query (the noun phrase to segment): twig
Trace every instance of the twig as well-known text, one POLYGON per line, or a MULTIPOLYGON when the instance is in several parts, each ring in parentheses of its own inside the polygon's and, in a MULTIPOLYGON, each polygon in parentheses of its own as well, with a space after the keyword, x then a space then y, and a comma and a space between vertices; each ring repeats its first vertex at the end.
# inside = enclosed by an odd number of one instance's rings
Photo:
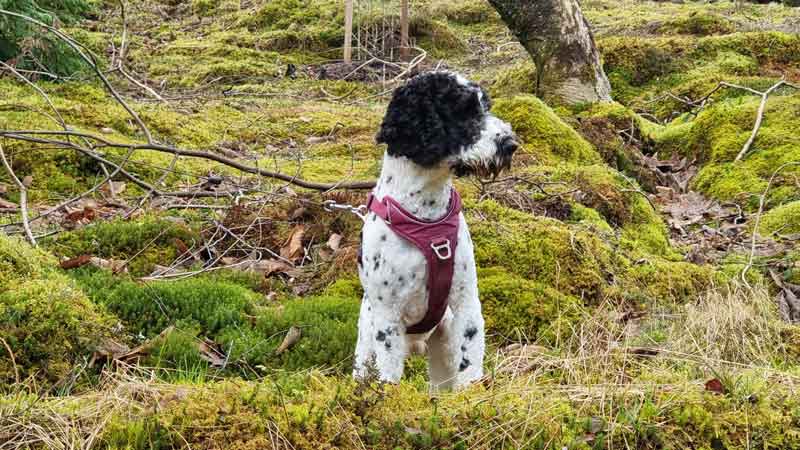
POLYGON ((754 141, 760 128, 763 118, 764 112, 769 94, 778 88, 786 84, 785 80, 783 78, 761 94, 761 101, 757 112, 757 116, 751 135, 744 145, 739 153, 734 160, 734 162, 738 162, 746 155, 754 141))
POLYGON ((34 246, 37 246, 36 241, 31 230, 28 218, 27 201, 27 189, 23 183, 19 179, 14 172, 11 166, 8 162, 5 155, 2 144, 0 144, 0 159, 9 175, 18 187, 20 194, 19 208, 21 213, 23 226, 28 241, 34 246))
POLYGON ((746 279, 746 274, 753 265, 756 245, 756 240, 761 218, 764 208, 767 195, 776 176, 784 169, 791 166, 800 166, 800 161, 795 161, 782 164, 774 171, 769 179, 767 186, 760 197, 759 202, 759 208, 756 217, 752 234, 750 252, 747 264, 742 270, 740 277, 746 286, 750 287, 750 286, 746 279))
POLYGON ((16 384, 20 383, 19 373, 15 358, 15 355, 7 342, 4 338, 0 337, 0 342, 2 342, 6 349, 9 354, 12 364, 14 372, 16 384))
POLYGON ((148 143, 153 143, 153 139, 149 130, 137 113, 123 100, 97 65, 93 58, 87 55, 81 48, 86 48, 61 31, 49 25, 25 15, 2 9, 0 9, 0 14, 15 17, 26 21, 48 30, 74 50, 92 69, 112 96, 128 113, 134 120, 147 139, 148 143))
MULTIPOLYGON (((150 150, 182 156, 193 157, 214 161, 241 171, 283 181, 308 189, 326 191, 336 186, 339 189, 366 190, 375 187, 375 181, 365 181, 337 184, 321 183, 306 181, 296 177, 247 165, 217 154, 207 152, 191 150, 185 150, 165 145, 155 143, 141 144, 128 144, 116 143, 95 135, 73 131, 23 130, 0 130, 0 136, 25 141, 72 148, 79 151, 93 153, 89 150, 70 142, 33 137, 27 135, 42 135, 79 136, 94 140, 107 147, 140 150, 150 150)), ((147 189, 155 189, 149 184, 142 185, 140 180, 136 183, 147 189)), ((121 170, 122 175, 129 177, 133 176, 121 170)), ((102 162, 109 162, 103 158, 102 162)), ((91 157, 97 158, 97 154, 91 157)))

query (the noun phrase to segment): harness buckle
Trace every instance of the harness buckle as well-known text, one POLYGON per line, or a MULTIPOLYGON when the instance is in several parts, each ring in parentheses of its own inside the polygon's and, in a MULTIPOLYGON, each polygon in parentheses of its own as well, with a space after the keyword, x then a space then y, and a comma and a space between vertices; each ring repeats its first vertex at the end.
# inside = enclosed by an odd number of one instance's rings
POLYGON ((436 255, 440 260, 449 260, 452 256, 451 244, 449 239, 439 239, 431 242, 431 247, 436 255))

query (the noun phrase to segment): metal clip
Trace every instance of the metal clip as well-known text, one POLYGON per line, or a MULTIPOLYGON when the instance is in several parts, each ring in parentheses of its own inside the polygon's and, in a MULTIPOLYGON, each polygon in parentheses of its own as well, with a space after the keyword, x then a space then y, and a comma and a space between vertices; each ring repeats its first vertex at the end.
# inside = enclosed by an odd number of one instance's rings
POLYGON ((327 200, 323 202, 323 209, 328 212, 334 212, 337 210, 342 210, 350 212, 354 214, 359 217, 362 221, 366 221, 367 209, 367 205, 360 205, 356 207, 348 204, 339 204, 332 200, 327 200))
POLYGON ((452 253, 450 244, 450 240, 446 239, 431 242, 431 247, 436 255, 440 260, 446 260, 452 258, 452 253))

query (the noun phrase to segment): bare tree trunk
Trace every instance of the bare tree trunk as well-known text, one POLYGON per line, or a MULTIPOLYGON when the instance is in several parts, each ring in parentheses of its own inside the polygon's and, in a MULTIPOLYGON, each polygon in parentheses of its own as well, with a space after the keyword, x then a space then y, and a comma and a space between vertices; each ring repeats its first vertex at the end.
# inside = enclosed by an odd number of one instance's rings
POLYGON ((344 62, 349 64, 352 60, 352 43, 353 21, 353 0, 345 0, 345 25, 344 48, 344 62))
POLYGON ((599 53, 587 22, 582 13, 577 0, 488 0, 531 56, 537 69, 537 95, 552 96, 563 102, 571 104, 611 100, 609 82, 601 66, 599 53))
POLYGON ((409 6, 409 0, 401 0, 401 8, 400 21, 401 33, 400 54, 401 60, 406 61, 409 59, 409 6))

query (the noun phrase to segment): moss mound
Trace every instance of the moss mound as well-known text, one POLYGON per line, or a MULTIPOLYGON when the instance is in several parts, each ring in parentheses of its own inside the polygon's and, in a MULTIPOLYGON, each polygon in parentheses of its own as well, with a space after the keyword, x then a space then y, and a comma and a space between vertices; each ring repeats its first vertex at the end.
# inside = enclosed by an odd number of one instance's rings
POLYGON ((55 239, 44 243, 60 256, 72 258, 87 254, 103 258, 127 261, 126 267, 132 275, 141 276, 150 274, 156 264, 169 264, 180 255, 183 245, 190 246, 196 239, 195 233, 181 221, 152 216, 146 216, 133 220, 98 221, 80 229, 59 234, 55 239))
POLYGON ((154 337, 169 326, 176 326, 177 330, 158 340, 147 361, 157 366, 189 368, 208 365, 200 357, 197 338, 209 338, 218 344, 225 352, 233 370, 238 370, 241 364, 259 365, 263 369, 284 369, 299 370, 317 366, 334 367, 347 372, 355 341, 359 304, 358 297, 348 296, 358 293, 346 283, 334 283, 330 292, 323 295, 268 304, 263 296, 243 286, 240 281, 224 275, 202 276, 183 280, 140 283, 113 275, 106 271, 93 269, 82 269, 71 272, 92 299, 118 314, 132 333, 140 333, 146 337, 154 337), (295 347, 279 356, 274 353, 291 327, 301 328, 302 337, 295 347))
POLYGON ((589 302, 601 299, 607 275, 612 268, 614 256, 610 248, 593 234, 586 232, 575 232, 559 221, 547 218, 540 218, 502 206, 494 201, 484 201, 470 209, 470 228, 475 247, 476 260, 479 267, 501 266, 522 277, 554 288, 589 302))
POLYGON ((786 235, 800 233, 800 201, 796 201, 781 205, 771 210, 764 215, 761 220, 759 232, 764 235, 775 233, 786 235))
POLYGON ((0 385, 7 385, 32 378, 40 382, 53 383, 67 376, 81 359, 88 357, 103 339, 111 335, 111 327, 116 324, 117 320, 89 301, 84 293, 67 278, 58 272, 55 259, 43 251, 32 248, 23 241, 0 234, 0 337, 9 348, 3 347, 3 356, 0 360, 0 385), (5 352, 9 349, 13 354, 13 359, 5 352))
POLYGON ((509 122, 522 141, 522 152, 535 158, 538 162, 547 163, 565 160, 577 163, 597 162, 601 159, 590 144, 560 118, 546 105, 536 97, 529 95, 506 99, 499 99, 492 109, 497 116, 509 122))
MULTIPOLYGON (((766 188, 768 180, 777 168, 786 163, 800 160, 800 139, 795 130, 800 107, 800 96, 794 95, 790 96, 777 94, 769 98, 760 130, 748 154, 740 162, 732 162, 750 135, 760 99, 754 96, 726 99, 702 111, 696 119, 683 118, 675 121, 655 136, 657 146, 665 153, 678 153, 705 163, 693 182, 694 188, 714 198, 724 201, 737 201, 753 209, 758 205, 757 197, 766 188)), ((790 178, 800 172, 797 167, 787 167, 776 179, 768 195, 769 204, 778 205, 799 199, 800 195, 790 178)))
POLYGON ((569 329, 570 325, 576 323, 583 310, 583 302, 572 296, 566 295, 544 284, 535 282, 509 272, 503 268, 496 267, 479 270, 479 288, 483 313, 486 320, 486 327, 488 334, 499 334, 503 339, 511 341, 529 341, 554 342, 556 337, 563 331, 569 329))

